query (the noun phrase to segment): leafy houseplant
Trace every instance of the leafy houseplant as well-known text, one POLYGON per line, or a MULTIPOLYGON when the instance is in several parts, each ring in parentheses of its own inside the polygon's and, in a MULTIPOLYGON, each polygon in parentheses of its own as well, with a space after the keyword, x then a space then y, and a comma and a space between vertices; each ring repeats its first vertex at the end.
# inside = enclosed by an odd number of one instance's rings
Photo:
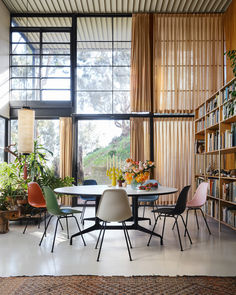
POLYGON ((236 78, 236 50, 228 50, 230 51, 226 51, 225 53, 230 61, 232 70, 233 70, 234 75, 236 78))

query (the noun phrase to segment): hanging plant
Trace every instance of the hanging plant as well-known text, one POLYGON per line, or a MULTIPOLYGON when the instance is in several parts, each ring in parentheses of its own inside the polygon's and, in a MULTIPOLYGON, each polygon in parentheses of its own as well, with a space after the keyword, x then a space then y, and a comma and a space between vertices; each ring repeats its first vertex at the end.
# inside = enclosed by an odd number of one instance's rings
POLYGON ((236 76, 236 50, 228 50, 230 51, 226 51, 225 53, 230 61, 231 64, 230 64, 233 71, 235 78, 236 76))

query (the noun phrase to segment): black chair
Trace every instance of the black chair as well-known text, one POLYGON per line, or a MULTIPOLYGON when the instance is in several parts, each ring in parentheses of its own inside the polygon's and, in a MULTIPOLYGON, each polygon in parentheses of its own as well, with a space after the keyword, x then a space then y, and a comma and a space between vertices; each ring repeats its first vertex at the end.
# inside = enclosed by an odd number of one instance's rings
MULTIPOLYGON (((80 216, 82 224, 84 225, 84 218, 86 206, 88 202, 94 202, 96 201, 96 197, 94 196, 86 196, 82 195, 80 196, 83 201, 84 199, 84 201, 81 217, 80 216)), ((96 180, 90 179, 83 181, 83 185, 97 185, 97 184, 96 180)))
POLYGON ((156 220, 151 234, 148 242, 147 246, 149 246, 151 239, 157 223, 159 217, 163 216, 164 217, 162 233, 162 238, 163 240, 165 225, 166 217, 171 217, 175 219, 175 223, 177 228, 179 240, 181 251, 183 251, 180 235, 178 223, 178 217, 180 216, 184 225, 186 231, 190 242, 192 245, 192 242, 184 220, 182 214, 185 210, 186 209, 187 197, 190 186, 185 186, 180 193, 177 201, 175 207, 157 208, 159 209, 154 210, 158 215, 157 219, 156 220))

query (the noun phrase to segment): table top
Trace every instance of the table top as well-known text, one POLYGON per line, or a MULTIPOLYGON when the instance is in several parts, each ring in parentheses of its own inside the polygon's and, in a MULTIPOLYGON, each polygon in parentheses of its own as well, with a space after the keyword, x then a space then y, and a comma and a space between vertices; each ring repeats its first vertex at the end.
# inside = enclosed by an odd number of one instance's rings
POLYGON ((133 188, 129 185, 126 187, 117 187, 119 186, 114 187, 106 185, 80 185, 82 186, 78 186, 66 187, 58 188, 54 190, 56 193, 68 195, 86 195, 101 196, 105 190, 114 189, 122 189, 126 191, 128 196, 158 195, 162 195, 175 193, 179 190, 176 188, 161 186, 159 185, 158 189, 148 191, 132 189, 133 188))

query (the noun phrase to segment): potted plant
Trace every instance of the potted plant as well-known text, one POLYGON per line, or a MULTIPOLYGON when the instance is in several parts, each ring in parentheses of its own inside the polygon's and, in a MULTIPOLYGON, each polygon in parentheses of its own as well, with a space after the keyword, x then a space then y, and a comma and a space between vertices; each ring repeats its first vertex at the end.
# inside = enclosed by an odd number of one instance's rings
POLYGON ((118 183, 119 187, 122 187, 122 183, 126 181, 125 180, 122 173, 120 173, 117 178, 118 183))

